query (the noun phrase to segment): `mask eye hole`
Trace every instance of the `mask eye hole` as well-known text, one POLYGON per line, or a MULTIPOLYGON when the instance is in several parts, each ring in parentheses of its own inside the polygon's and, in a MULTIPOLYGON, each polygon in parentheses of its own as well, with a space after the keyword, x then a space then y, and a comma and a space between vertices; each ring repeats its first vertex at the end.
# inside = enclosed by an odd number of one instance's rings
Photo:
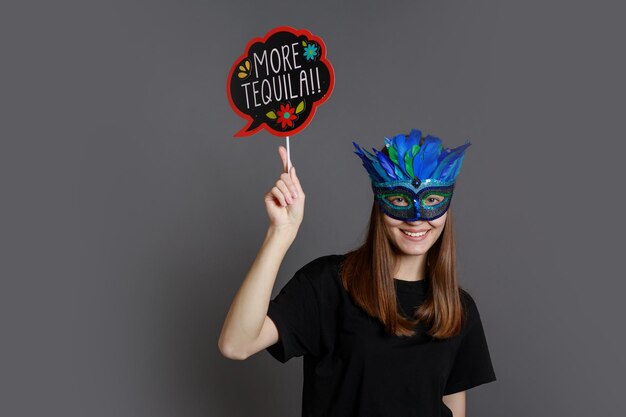
POLYGON ((392 205, 398 207, 407 207, 411 204, 410 203, 407 197, 403 195, 392 195, 386 197, 387 202, 388 202, 392 205))
POLYGON ((422 199, 422 202, 424 206, 429 206, 427 207, 435 206, 441 203, 445 200, 445 196, 438 194, 434 193, 430 193, 422 199))

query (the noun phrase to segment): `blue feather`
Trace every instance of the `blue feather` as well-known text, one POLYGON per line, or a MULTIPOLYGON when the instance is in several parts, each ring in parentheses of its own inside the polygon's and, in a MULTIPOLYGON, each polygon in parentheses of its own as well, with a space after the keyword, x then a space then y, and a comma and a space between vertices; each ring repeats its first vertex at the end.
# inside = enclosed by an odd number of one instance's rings
POLYGON ((375 158, 365 150, 361 149, 359 145, 354 142, 352 142, 356 149, 354 153, 358 155, 361 159, 364 167, 370 176, 372 180, 378 182, 385 181, 385 174, 383 169, 379 165, 376 160, 376 167, 374 163, 375 158))
POLYGON ((374 182, 384 182, 396 180, 408 181, 413 178, 426 179, 434 179, 446 182, 454 182, 462 166, 465 151, 470 145, 469 141, 455 149, 443 148, 439 138, 428 134, 420 147, 421 131, 413 129, 409 135, 397 135, 390 139, 385 137, 385 147, 382 152, 374 148, 372 153, 362 148, 354 141, 355 153, 361 158, 364 167, 374 182))
MULTIPOLYGON (((379 159, 371 153, 364 149, 363 151, 364 151, 367 157, 371 162, 371 164, 375 171, 378 175, 380 177, 380 181, 387 181, 389 180, 389 176, 384 168, 382 167, 379 159)), ((373 148, 372 148, 375 154, 377 150, 373 148)))
POLYGON ((407 138, 409 143, 408 143, 407 147, 410 148, 414 145, 418 145, 419 146, 422 134, 421 130, 416 129, 412 129, 410 133, 407 138))
POLYGON ((464 144, 456 148, 449 150, 439 164, 437 168, 432 175, 433 178, 443 181, 454 181, 460 170, 464 156, 464 152, 471 144, 469 141, 464 144))
POLYGON ((452 149, 447 148, 443 148, 438 158, 438 164, 441 163, 442 160, 450 154, 451 150, 452 149))
POLYGON ((390 180, 388 174, 384 168, 383 168, 378 160, 373 160, 372 162, 372 166, 374 167, 379 178, 379 182, 386 182, 390 180))
POLYGON ((406 139, 404 135, 399 134, 393 137, 392 142, 392 146, 395 150, 397 155, 398 161, 400 168, 404 171, 407 176, 408 174, 402 162, 408 149, 407 143, 406 139))
POLYGON ((428 134, 422 145, 418 154, 413 161, 414 174, 416 178, 423 179, 429 178, 430 176, 437 167, 438 157, 441 150, 441 142, 439 138, 429 135, 428 134))
POLYGON ((378 159, 390 178, 395 180, 399 178, 395 174, 394 164, 388 156, 381 152, 375 149, 373 149, 378 159))
POLYGON ((396 135, 393 139, 393 144, 394 144, 398 154, 398 159, 401 160, 404 158, 404 154, 405 154, 408 148, 406 138, 404 135, 398 134, 400 135, 396 135))
POLYGON ((394 136, 393 140, 398 156, 399 165, 404 174, 407 178, 412 178, 412 165, 408 167, 406 163, 413 160, 412 150, 415 145, 419 146, 419 142, 421 138, 421 133, 419 130, 413 129, 409 135, 407 136, 401 134, 394 136))
POLYGON ((398 180, 409 180, 410 178, 401 168, 394 164, 394 171, 398 180))

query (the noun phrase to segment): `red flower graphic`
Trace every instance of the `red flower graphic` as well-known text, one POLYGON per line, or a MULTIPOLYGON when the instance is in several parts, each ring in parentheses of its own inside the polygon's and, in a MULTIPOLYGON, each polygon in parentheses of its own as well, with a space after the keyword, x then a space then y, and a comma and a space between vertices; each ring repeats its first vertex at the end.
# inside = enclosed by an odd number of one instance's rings
POLYGON ((280 123, 283 130, 286 126, 293 127, 293 121, 297 119, 297 117, 295 113, 295 109, 291 107, 289 103, 283 104, 285 105, 280 104, 280 109, 278 113, 277 123, 280 123))

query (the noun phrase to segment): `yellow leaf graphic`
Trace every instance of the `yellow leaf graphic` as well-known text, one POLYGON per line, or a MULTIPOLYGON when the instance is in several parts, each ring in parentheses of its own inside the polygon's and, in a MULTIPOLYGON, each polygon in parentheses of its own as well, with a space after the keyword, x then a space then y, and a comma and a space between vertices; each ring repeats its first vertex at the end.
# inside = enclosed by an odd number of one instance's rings
POLYGON ((302 43, 303 46, 307 46, 307 42, 303 40, 302 43))
POLYGON ((251 65, 249 61, 250 60, 244 60, 238 67, 239 71, 238 76, 241 80, 242 79, 246 78, 249 74, 251 65))
POLYGON ((303 99, 297 106, 295 111, 297 115, 298 114, 301 113, 305 108, 305 103, 303 99))
POLYGON ((270 119, 274 120, 277 119, 277 116, 274 111, 269 111, 271 112, 266 113, 266 116, 270 119))

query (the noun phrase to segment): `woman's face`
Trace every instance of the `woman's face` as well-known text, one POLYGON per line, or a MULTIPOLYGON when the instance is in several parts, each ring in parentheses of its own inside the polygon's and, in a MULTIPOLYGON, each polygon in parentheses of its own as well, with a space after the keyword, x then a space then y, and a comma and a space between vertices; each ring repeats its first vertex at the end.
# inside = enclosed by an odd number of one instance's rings
POLYGON ((383 219, 388 231, 389 237, 392 243, 400 253, 407 255, 424 255, 433 245, 442 233, 447 217, 447 210, 443 215, 436 219, 430 221, 420 220, 409 222, 395 219, 385 214, 383 215, 383 219))

